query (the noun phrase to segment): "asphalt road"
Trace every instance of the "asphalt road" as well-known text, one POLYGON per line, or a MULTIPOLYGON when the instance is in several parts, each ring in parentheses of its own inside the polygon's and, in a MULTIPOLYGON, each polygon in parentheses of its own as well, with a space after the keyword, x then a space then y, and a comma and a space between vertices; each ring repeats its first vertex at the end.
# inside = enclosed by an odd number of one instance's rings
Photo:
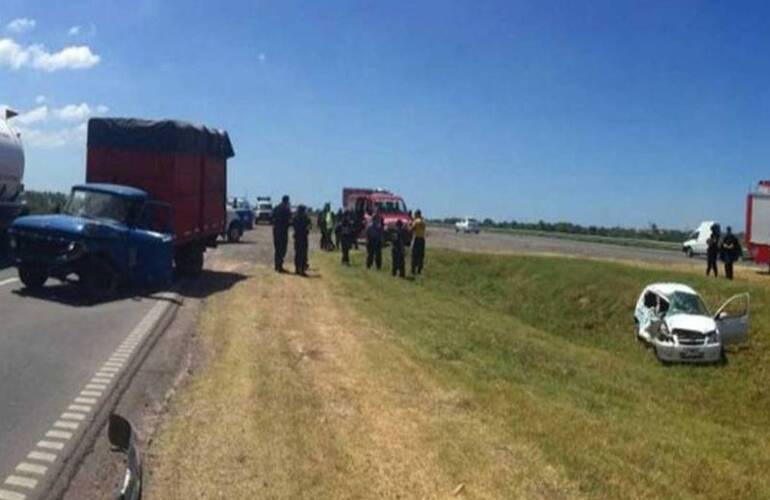
MULTIPOLYGON (((24 493, 27 498, 36 498, 46 477, 39 467, 54 471, 68 456, 68 450, 76 443, 67 440, 59 441, 60 432, 50 433, 74 399, 114 351, 158 301, 150 297, 129 297, 97 305, 83 303, 75 287, 50 280, 46 291, 36 296, 25 295, 14 268, 0 268, 0 402, 0 482, 10 475, 23 478, 28 486, 0 484, 0 498, 16 499, 12 492, 24 493), (33 450, 57 456, 53 462, 29 460, 28 455, 33 450), (40 449, 41 439, 63 444, 62 448, 40 449), (31 463, 35 470, 20 472, 16 466, 22 462, 31 463), (30 488, 31 480, 40 486, 30 488)), ((89 423, 85 420, 81 428, 89 423)))
POLYGON ((527 236, 483 231, 479 234, 470 234, 456 233, 452 228, 430 228, 429 236, 429 245, 439 247, 482 252, 541 253, 549 253, 608 259, 630 260, 657 263, 686 263, 690 260, 683 253, 675 251, 627 246, 534 236, 527 236))

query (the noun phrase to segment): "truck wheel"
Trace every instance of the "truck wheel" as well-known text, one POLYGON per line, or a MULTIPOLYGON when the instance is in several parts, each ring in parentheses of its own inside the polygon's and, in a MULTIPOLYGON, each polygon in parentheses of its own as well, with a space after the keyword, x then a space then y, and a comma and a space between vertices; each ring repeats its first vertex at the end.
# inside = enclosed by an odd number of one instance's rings
POLYGON ((25 287, 31 290, 37 290, 43 287, 48 277, 47 271, 36 267, 26 265, 19 267, 18 271, 19 277, 25 287))
POLYGON ((80 278, 88 294, 96 298, 107 298, 111 296, 116 292, 118 284, 118 275, 110 264, 104 260, 99 258, 92 258, 81 274, 80 278))
POLYGON ((188 251, 178 256, 175 260, 176 267, 179 274, 187 276, 196 276, 200 275, 203 269, 204 260, 203 255, 203 251, 188 251))
POLYGON ((688 258, 692 258, 694 255, 692 248, 688 247, 687 249, 686 247, 685 254, 686 254, 688 258))
POLYGON ((227 233, 227 238, 228 242, 235 243, 239 242, 240 238, 241 238, 242 232, 238 224, 233 223, 230 226, 227 233))

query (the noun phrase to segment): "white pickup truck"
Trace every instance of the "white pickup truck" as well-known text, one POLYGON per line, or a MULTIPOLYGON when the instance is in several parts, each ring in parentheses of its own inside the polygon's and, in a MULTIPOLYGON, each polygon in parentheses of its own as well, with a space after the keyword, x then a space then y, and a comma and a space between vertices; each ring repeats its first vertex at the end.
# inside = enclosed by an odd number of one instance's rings
POLYGON ((478 234, 480 231, 480 225, 478 220, 471 218, 467 218, 467 217, 455 223, 455 229, 456 233, 462 232, 465 233, 473 233, 478 234))

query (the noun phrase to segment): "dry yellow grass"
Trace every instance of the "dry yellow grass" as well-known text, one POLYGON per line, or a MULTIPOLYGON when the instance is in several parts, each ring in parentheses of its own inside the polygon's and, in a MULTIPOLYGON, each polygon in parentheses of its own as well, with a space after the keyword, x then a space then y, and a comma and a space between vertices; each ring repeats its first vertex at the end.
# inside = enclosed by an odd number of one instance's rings
POLYGON ((559 469, 547 463, 536 447, 513 441, 500 431, 503 427, 497 416, 460 389, 446 385, 406 354, 390 332, 365 321, 331 290, 331 272, 320 279, 301 279, 272 273, 258 266, 250 279, 209 301, 201 318, 200 333, 205 347, 210 353, 208 363, 175 400, 170 417, 150 449, 148 498, 175 499, 208 498, 248 499, 265 498, 307 499, 382 498, 543 498, 576 497, 576 489, 559 469))

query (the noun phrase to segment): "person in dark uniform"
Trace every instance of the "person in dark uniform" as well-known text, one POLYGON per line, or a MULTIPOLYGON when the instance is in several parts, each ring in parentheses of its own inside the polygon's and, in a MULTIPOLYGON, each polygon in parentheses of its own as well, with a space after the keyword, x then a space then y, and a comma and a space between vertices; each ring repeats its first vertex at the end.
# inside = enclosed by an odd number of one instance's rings
POLYGON ((349 254, 354 236, 354 225, 355 223, 353 214, 349 211, 345 211, 343 214, 340 229, 341 246, 342 254, 341 260, 342 264, 349 266, 350 262, 349 254))
POLYGON ((291 221, 291 209, 288 195, 284 195, 280 204, 275 207, 272 215, 274 250, 274 263, 276 272, 285 272, 283 265, 287 250, 288 242, 288 232, 291 221))
POLYGON ((367 269, 371 268, 374 263, 379 271, 382 266, 382 248, 384 240, 384 231, 381 218, 377 215, 375 215, 366 231, 367 241, 367 269))
POLYGON ((295 265, 295 273, 299 275, 305 276, 308 268, 308 235, 311 223, 310 219, 307 214, 305 205, 299 205, 292 223, 294 231, 294 245, 295 255, 294 259, 295 265))
POLYGON ((405 246, 406 236, 402 221, 399 219, 396 223, 391 249, 392 267, 392 274, 394 277, 398 274, 401 278, 405 278, 405 246))
POLYGON ((707 269, 706 274, 708 277, 713 269, 714 276, 718 278, 718 271, 717 262, 719 253, 720 239, 718 227, 719 226, 715 225, 711 227, 711 232, 710 236, 707 240, 707 269))
POLYGON ((739 242, 732 232, 730 225, 726 229, 726 234, 722 240, 720 248, 722 255, 722 259, 724 263, 726 278, 732 281, 733 277, 733 264, 740 256, 742 252, 739 242))
POLYGON ((425 244, 426 224, 419 209, 415 213, 415 217, 412 223, 413 240, 412 244, 411 265, 411 273, 414 277, 415 274, 421 274, 423 268, 425 252, 425 244))

